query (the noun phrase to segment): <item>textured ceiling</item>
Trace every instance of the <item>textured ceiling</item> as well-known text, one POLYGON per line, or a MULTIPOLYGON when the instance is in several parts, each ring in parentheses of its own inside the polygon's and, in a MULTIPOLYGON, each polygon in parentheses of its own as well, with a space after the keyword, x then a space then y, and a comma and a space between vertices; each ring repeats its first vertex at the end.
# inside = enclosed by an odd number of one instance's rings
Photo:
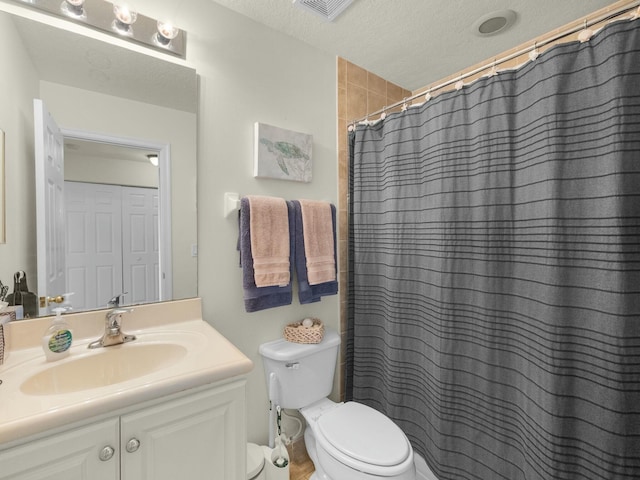
POLYGON ((292 0, 212 0, 219 4, 325 51, 340 56, 409 90, 415 90, 473 65, 608 5, 615 3, 611 0, 357 0, 332 23, 324 21, 316 15, 292 6, 292 0), (516 21, 511 28, 493 36, 481 37, 473 33, 473 25, 481 16, 504 9, 511 9, 517 13, 516 21))

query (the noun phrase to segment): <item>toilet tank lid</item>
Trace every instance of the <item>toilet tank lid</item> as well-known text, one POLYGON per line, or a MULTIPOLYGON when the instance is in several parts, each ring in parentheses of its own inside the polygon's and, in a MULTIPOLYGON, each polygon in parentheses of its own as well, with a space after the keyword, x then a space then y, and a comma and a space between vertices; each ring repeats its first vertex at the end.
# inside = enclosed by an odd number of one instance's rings
POLYGON ((259 345, 259 351, 260 355, 273 360, 280 361, 288 361, 298 359, 318 352, 322 350, 336 346, 340 344, 340 337, 337 332, 331 329, 325 329, 325 333, 321 342, 317 344, 303 344, 291 342, 284 339, 279 339, 259 345))

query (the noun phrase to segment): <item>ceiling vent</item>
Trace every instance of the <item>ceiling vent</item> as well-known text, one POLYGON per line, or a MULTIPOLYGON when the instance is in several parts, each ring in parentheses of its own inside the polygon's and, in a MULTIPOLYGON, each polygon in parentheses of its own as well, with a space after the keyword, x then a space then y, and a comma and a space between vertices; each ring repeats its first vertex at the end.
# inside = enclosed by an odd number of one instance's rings
POLYGON ((503 10, 487 14, 479 18, 473 25, 473 31, 476 35, 483 36, 489 36, 499 34, 506 30, 514 24, 517 18, 517 14, 512 10, 503 10))
POLYGON ((304 10, 306 10, 320 16, 327 21, 332 21, 346 9, 354 0, 293 0, 293 4, 304 10))

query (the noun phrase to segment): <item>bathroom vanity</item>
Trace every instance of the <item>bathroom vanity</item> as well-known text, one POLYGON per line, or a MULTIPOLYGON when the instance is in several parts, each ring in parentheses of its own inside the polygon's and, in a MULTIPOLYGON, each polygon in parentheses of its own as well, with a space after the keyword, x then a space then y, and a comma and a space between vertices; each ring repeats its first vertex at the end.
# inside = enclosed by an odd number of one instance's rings
POLYGON ((96 480, 243 479, 245 474, 246 427, 245 422, 245 375, 252 370, 252 362, 201 318, 199 299, 139 306, 123 322, 123 330, 136 335, 137 340, 123 345, 93 350, 87 349, 88 343, 100 336, 105 312, 91 312, 66 316, 76 339, 69 358, 55 362, 46 362, 41 349, 29 340, 33 335, 38 343, 42 333, 32 321, 13 325, 12 338, 13 346, 7 362, 0 369, 0 479, 59 480, 96 480))

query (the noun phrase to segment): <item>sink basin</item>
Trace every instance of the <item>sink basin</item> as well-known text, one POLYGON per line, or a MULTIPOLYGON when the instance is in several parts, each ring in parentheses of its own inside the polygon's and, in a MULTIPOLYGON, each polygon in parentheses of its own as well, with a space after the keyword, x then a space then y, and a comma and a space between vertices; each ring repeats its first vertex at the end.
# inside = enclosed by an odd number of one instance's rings
POLYGON ((30 395, 45 395, 69 393, 117 384, 155 372, 165 367, 173 365, 187 354, 188 350, 182 345, 174 343, 130 343, 103 348, 99 351, 89 352, 81 356, 60 361, 30 376, 21 384, 20 389, 23 393, 30 395))

